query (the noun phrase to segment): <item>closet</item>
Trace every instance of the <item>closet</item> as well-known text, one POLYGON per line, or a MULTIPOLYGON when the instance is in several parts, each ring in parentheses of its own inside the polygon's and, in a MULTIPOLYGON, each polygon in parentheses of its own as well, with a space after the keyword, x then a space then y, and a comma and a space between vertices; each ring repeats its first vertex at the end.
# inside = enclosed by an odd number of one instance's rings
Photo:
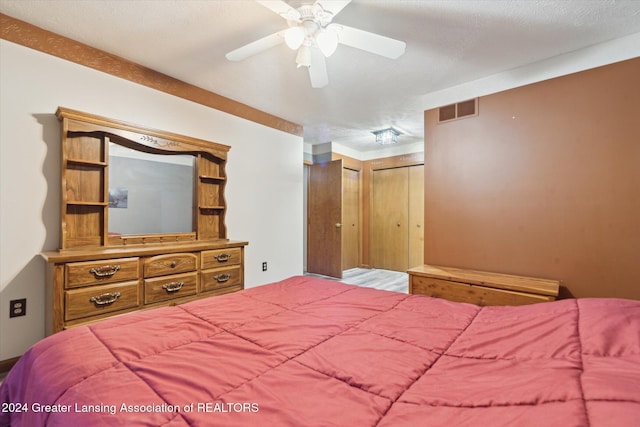
POLYGON ((399 271, 405 271, 411 267, 423 264, 424 235, 423 231, 424 211, 424 165, 420 165, 381 169, 372 170, 371 201, 371 240, 370 249, 371 267, 399 271))
POLYGON ((308 166, 306 215, 307 221, 306 233, 307 241, 306 272, 341 278, 343 271, 358 267, 406 271, 410 268, 423 264, 424 232, 423 228, 424 214, 424 152, 418 152, 402 155, 361 161, 337 154, 332 157, 336 160, 319 162, 308 166))

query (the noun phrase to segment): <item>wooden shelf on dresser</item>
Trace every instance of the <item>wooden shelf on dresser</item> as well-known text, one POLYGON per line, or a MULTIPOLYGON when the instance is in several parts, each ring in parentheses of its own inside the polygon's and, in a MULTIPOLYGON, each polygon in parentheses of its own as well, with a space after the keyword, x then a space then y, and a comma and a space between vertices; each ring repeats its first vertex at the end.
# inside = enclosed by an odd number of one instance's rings
POLYGON ((553 301, 557 298, 559 290, 559 281, 463 269, 428 265, 423 265, 408 270, 409 278, 409 293, 426 295, 459 302, 471 303, 482 306, 497 305, 523 305, 532 303, 553 301))
POLYGON ((41 253, 47 263, 47 335, 64 329, 94 322, 98 320, 133 311, 176 304, 207 297, 238 291, 244 289, 244 247, 248 243, 225 240, 148 245, 117 246, 89 249, 60 250, 41 253))

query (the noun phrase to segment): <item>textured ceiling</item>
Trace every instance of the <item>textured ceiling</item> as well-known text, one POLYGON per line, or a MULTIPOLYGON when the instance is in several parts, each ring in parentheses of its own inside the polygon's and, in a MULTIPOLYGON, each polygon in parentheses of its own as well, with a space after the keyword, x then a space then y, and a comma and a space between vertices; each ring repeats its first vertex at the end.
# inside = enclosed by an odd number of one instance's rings
POLYGON ((307 70, 296 68, 295 53, 283 44, 240 62, 226 61, 225 53, 257 39, 286 28, 286 21, 254 1, 176 0, 0 0, 0 12, 111 53, 304 126, 305 143, 336 142, 357 150, 377 149, 370 132, 392 124, 408 133, 399 139, 406 144, 423 140, 422 95, 640 31, 640 1, 574 0, 537 1, 533 0, 399 1, 354 0, 335 17, 335 22, 406 41, 406 53, 394 61, 343 45, 327 61, 329 85, 321 89, 311 89, 307 70))

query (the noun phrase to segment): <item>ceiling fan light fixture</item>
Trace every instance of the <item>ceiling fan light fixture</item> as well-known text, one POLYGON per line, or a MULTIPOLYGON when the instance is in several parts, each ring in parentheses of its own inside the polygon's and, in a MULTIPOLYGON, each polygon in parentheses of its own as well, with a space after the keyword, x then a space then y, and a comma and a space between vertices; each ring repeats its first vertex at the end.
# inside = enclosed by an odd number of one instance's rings
POLYGON ((309 47, 305 44, 298 49, 298 52, 296 58, 297 67, 310 67, 311 63, 311 51, 309 47))
POLYGON ((229 61, 240 61, 283 43, 296 52, 296 61, 298 68, 307 67, 312 88, 324 88, 328 83, 327 67, 325 59, 334 53, 338 44, 342 44, 391 59, 395 59, 404 54, 406 43, 395 39, 333 22, 334 17, 353 0, 272 0, 254 0, 259 4, 274 12, 287 21, 288 27, 228 52, 225 56, 229 61))
POLYGON ((371 132, 375 135, 377 144, 385 145, 394 144, 398 142, 397 137, 401 134, 398 130, 392 127, 387 128, 371 132))
POLYGON ((316 42, 318 46, 322 52, 326 57, 330 57, 334 53, 337 48, 338 42, 338 36, 336 32, 329 29, 324 29, 317 33, 316 38, 316 42))
POLYGON ((305 39, 305 31, 300 27, 297 26, 288 28, 285 32, 284 35, 285 42, 290 49, 295 50, 301 46, 305 39))

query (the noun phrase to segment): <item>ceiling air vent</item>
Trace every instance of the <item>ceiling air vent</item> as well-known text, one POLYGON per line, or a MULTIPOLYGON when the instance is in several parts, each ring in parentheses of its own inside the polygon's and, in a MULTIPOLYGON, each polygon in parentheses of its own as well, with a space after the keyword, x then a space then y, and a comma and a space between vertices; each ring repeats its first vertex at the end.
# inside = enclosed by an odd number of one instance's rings
POLYGON ((444 106, 439 108, 438 123, 440 123, 472 116, 476 116, 478 113, 478 97, 470 100, 444 106))

